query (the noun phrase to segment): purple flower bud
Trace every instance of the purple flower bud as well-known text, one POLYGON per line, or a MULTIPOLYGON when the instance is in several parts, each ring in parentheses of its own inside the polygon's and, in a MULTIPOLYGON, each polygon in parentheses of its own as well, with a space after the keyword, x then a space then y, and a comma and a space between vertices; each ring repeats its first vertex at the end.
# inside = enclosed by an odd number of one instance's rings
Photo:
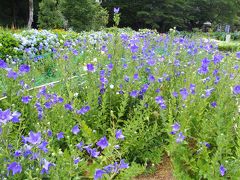
POLYGON ((221 176, 224 176, 226 172, 226 170, 224 166, 222 164, 219 169, 221 176))

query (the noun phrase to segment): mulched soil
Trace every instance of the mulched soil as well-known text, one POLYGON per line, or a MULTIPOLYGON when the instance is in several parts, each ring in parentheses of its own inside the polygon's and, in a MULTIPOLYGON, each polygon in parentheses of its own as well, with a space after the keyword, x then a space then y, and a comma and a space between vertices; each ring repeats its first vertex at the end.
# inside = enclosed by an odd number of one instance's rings
POLYGON ((171 162, 169 157, 165 156, 164 157, 161 164, 158 165, 156 173, 155 173, 151 175, 142 175, 135 178, 134 180, 175 180, 172 173, 172 167, 171 162))

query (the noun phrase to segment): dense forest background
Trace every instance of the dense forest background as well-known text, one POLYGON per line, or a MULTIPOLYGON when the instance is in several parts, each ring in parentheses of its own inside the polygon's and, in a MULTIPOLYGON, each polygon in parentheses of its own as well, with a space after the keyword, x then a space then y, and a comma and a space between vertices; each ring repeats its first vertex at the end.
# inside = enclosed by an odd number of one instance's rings
MULTIPOLYGON (((238 29, 240 26, 240 0, 101 0, 33 0, 34 8, 32 28, 71 28, 77 31, 88 30, 96 30, 106 26, 112 26, 113 7, 120 7, 121 18, 120 27, 130 27, 134 29, 147 28, 156 29, 161 32, 165 32, 169 30, 169 28, 175 27, 179 30, 191 30, 194 28, 201 28, 204 22, 208 21, 215 25, 221 25, 223 26, 227 24, 231 25, 231 30, 238 29)), ((0 0, 0 26, 9 27, 22 28, 27 27, 29 15, 29 0, 0 0)))

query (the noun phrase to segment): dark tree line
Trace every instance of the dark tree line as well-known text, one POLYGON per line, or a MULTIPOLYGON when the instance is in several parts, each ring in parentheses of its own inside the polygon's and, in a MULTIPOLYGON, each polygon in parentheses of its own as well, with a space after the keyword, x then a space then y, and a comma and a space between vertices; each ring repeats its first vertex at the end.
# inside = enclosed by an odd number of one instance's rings
MULTIPOLYGON (((32 27, 49 28, 63 28, 70 27, 77 31, 94 29, 98 29, 107 24, 108 19, 109 21, 108 26, 113 26, 112 18, 113 14, 112 9, 115 7, 121 7, 121 18, 120 27, 130 27, 134 29, 147 28, 151 28, 156 29, 162 32, 166 31, 170 28, 175 27, 180 30, 192 30, 192 28, 201 28, 204 22, 209 21, 215 24, 228 24, 236 26, 240 24, 239 20, 240 10, 240 0, 105 0, 100 4, 94 0, 33 0, 33 8, 34 10, 32 27), (107 17, 109 13, 110 18, 107 17)), ((0 26, 15 27, 26 27, 32 22, 28 20, 30 16, 29 10, 32 0, 0 0, 0 26)))

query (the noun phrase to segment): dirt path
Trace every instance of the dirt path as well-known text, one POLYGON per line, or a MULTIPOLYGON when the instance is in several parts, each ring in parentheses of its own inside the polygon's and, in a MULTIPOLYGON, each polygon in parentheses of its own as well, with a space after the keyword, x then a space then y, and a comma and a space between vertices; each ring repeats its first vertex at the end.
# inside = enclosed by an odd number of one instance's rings
POLYGON ((165 156, 163 159, 161 164, 159 165, 158 165, 156 173, 152 175, 142 175, 138 177, 134 178, 134 180, 174 180, 174 178, 172 172, 172 167, 171 162, 169 157, 165 156))

